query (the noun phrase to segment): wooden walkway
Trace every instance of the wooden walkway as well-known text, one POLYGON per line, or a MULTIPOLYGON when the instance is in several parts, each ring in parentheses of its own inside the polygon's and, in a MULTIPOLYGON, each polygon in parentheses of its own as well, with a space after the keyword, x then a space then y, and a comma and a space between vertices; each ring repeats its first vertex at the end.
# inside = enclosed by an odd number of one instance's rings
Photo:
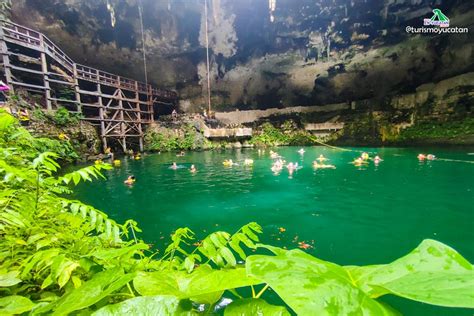
POLYGON ((105 150, 113 139, 119 142, 123 150, 127 151, 127 144, 138 142, 139 148, 143 151, 143 138, 145 125, 154 121, 154 106, 161 103, 175 103, 178 95, 172 91, 158 89, 140 82, 76 63, 49 39, 43 34, 23 26, 3 21, 0 28, 0 52, 1 56, 0 65, 4 71, 6 82, 12 89, 22 88, 34 94, 40 94, 44 97, 46 109, 51 110, 61 105, 72 112, 81 113, 84 120, 100 127, 100 134, 105 150))

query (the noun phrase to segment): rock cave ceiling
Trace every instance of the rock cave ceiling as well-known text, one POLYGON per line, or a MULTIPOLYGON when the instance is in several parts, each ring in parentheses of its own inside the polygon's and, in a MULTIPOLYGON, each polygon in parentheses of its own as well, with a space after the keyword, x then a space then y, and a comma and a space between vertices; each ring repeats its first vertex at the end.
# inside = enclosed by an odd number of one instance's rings
MULTIPOLYGON (((473 2, 466 1, 415 0, 209 0, 209 36, 211 59, 212 99, 217 108, 228 109, 264 108, 298 105, 319 105, 413 91, 420 84, 445 78, 473 70, 472 35, 442 36, 413 36, 405 33, 405 25, 420 26, 424 17, 429 17, 433 8, 440 8, 455 22, 467 27, 472 23, 473 2)), ((143 80, 141 38, 137 0, 16 0, 13 5, 12 20, 43 31, 77 61, 112 72, 143 80), (115 22, 113 27, 108 3, 113 7, 115 22)), ((205 63, 204 0, 142 0, 149 79, 153 84, 179 91, 182 109, 197 109, 204 104, 206 69, 205 63)))

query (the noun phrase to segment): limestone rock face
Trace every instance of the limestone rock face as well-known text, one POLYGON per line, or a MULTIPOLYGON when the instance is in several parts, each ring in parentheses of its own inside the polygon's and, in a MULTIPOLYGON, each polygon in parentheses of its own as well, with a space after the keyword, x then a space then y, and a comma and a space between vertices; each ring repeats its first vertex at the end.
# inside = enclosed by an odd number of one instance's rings
MULTIPOLYGON (((434 83, 472 71, 474 66, 472 33, 474 29, 474 5, 473 1, 409 0, 335 0, 331 1, 323 0, 208 0, 208 31, 212 101, 215 110, 249 109, 330 104, 411 93, 420 85, 434 83), (452 27, 470 27, 469 34, 418 35, 405 33, 406 26, 420 27, 424 18, 431 18, 433 8, 439 8, 449 17, 452 27)), ((14 0, 11 20, 42 31, 63 48, 73 59, 85 64, 139 80, 144 79, 138 0, 87 1, 83 0, 14 0), (113 8, 113 15, 107 8, 107 1, 113 8)), ((143 0, 144 43, 148 60, 148 77, 152 83, 164 88, 176 89, 180 95, 182 109, 188 111, 202 110, 206 103, 206 65, 204 0, 177 1, 173 0, 143 0)))
POLYGON ((40 120, 32 119, 26 127, 33 135, 57 139, 64 133, 69 139, 71 144, 81 159, 88 159, 88 157, 92 157, 101 153, 101 142, 97 131, 95 127, 89 123, 81 121, 76 124, 68 124, 70 125, 60 127, 46 120, 40 120))

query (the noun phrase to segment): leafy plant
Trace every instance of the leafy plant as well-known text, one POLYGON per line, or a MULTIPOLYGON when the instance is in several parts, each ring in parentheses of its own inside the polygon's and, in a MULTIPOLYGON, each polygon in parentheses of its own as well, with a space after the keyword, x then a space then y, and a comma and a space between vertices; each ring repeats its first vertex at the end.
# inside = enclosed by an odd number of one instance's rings
POLYGON ((196 131, 195 127, 191 124, 187 124, 180 128, 173 130, 165 128, 160 128, 157 130, 149 130, 145 135, 145 142, 147 150, 154 151, 167 151, 188 150, 201 149, 204 145, 204 137, 196 131))
POLYGON ((301 145, 311 145, 315 144, 315 140, 313 135, 308 132, 304 130, 299 129, 295 122, 292 120, 286 120, 281 126, 281 128, 277 128, 270 123, 265 123, 261 125, 257 134, 253 136, 250 142, 258 146, 281 146, 292 145, 296 146, 301 145))
POLYGON ((63 107, 59 107, 54 113, 52 117, 52 119, 57 125, 61 126, 65 126, 69 124, 76 124, 79 122, 80 116, 75 114, 71 114, 67 109, 63 107))

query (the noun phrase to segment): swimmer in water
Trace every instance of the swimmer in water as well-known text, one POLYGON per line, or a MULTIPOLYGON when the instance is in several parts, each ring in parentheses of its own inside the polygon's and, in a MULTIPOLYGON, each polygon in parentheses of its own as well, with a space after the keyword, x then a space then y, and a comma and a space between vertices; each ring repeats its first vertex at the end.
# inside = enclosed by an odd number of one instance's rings
POLYGON ((270 156, 272 159, 276 159, 280 157, 278 154, 278 153, 271 151, 270 152, 270 156))
POLYGON ((426 157, 427 160, 435 160, 436 159, 435 155, 432 154, 428 154, 426 157))
POLYGON ((230 167, 234 165, 233 160, 231 159, 226 159, 225 161, 224 159, 223 165, 227 167, 230 167))
POLYGON ((362 166, 362 164, 367 163, 360 157, 359 157, 355 159, 352 163, 356 166, 362 166))
POLYGON ((244 161, 244 165, 247 166, 252 166, 254 162, 252 159, 245 159, 244 161))
POLYGON ((277 159, 273 164, 271 170, 276 174, 282 170, 284 162, 283 164, 283 161, 281 159, 277 159))
POLYGON ((313 161, 313 168, 318 169, 335 169, 337 168, 333 165, 328 164, 318 163, 318 161, 313 161))
POLYGON ((298 150, 298 153, 301 155, 303 155, 305 152, 306 151, 302 148, 298 150))
POLYGON ((290 178, 292 176, 296 168, 295 163, 294 165, 291 161, 287 166, 287 167, 289 174, 290 178))
POLYGON ((175 156, 177 157, 181 157, 185 156, 185 152, 183 151, 182 151, 175 156))
POLYGON ((130 175, 132 176, 128 176, 128 177, 124 182, 124 184, 129 185, 130 185, 134 184, 136 180, 135 177, 136 176, 130 175))
POLYGON ((420 153, 417 157, 419 161, 423 161, 427 158, 425 154, 420 153))
POLYGON ((375 162, 373 163, 377 165, 382 161, 384 161, 377 155, 376 155, 373 160, 375 162))
POLYGON ((171 166, 170 165, 170 169, 177 170, 178 168, 177 164, 175 163, 177 162, 173 162, 171 166))
POLYGON ((323 155, 321 153, 317 159, 320 163, 322 163, 327 160, 329 160, 323 155))
POLYGON ((197 170, 194 164, 192 164, 190 168, 190 172, 193 173, 197 172, 197 170))
POLYGON ((369 154, 366 152, 364 152, 362 153, 360 158, 365 161, 369 159, 369 154))

